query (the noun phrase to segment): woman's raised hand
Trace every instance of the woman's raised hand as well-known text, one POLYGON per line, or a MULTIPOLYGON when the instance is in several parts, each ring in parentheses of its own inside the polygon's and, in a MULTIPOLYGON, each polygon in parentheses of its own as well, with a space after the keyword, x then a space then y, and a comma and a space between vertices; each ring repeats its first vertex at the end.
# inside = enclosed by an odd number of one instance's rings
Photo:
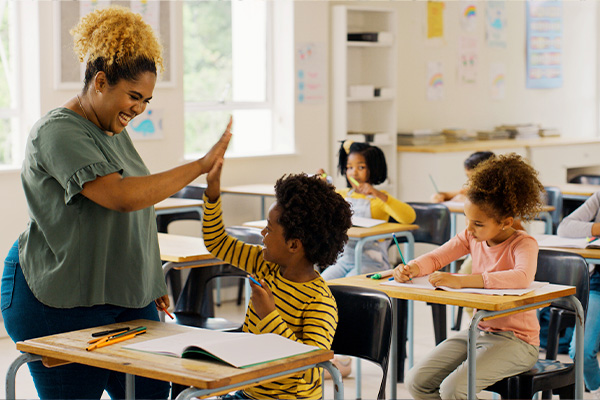
POLYGON ((208 173, 213 167, 214 163, 218 160, 223 158, 226 151, 232 135, 231 131, 232 123, 232 116, 230 119, 226 129, 219 140, 209 151, 205 156, 198 160, 201 166, 203 173, 208 173))

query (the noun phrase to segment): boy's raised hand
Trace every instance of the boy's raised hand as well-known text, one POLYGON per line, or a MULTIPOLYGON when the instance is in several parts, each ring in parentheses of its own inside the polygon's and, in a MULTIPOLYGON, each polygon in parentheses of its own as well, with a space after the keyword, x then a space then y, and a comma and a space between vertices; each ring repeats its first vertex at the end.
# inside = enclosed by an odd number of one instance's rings
POLYGON ((260 283, 262 287, 250 281, 251 291, 252 289, 251 299, 254 309, 261 320, 264 318, 276 309, 275 304, 274 297, 269 287, 265 281, 261 278, 260 283))
POLYGON ((220 158, 215 161, 212 168, 208 173, 206 178, 207 182, 207 187, 205 191, 206 196, 208 197, 209 201, 214 202, 219 198, 220 194, 220 187, 222 168, 224 162, 224 158, 220 158))

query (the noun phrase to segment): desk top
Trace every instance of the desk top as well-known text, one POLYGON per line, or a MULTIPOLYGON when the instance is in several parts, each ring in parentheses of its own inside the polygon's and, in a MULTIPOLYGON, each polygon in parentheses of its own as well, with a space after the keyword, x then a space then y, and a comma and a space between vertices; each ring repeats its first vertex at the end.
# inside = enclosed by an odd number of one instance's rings
POLYGON ((600 185, 579 184, 569 183, 565 183, 561 184, 550 184, 545 186, 551 186, 558 187, 561 191, 563 195, 571 195, 590 196, 596 192, 600 190, 600 185))
MULTIPOLYGON (((446 205, 450 212, 455 213, 463 213, 464 211, 464 204, 463 202, 453 201, 449 201, 440 203, 446 205)), ((548 205, 546 205, 542 206, 542 212, 548 212, 555 211, 556 207, 548 205)))
POLYGON ((214 260, 216 262, 212 264, 201 263, 203 265, 211 265, 222 264, 223 262, 215 258, 206 248, 202 238, 196 237, 184 236, 162 233, 158 233, 158 237, 161 256, 161 261, 181 262, 214 260))
MULTIPOLYGON (((352 226, 348 231, 348 236, 351 238, 361 238, 383 234, 387 234, 391 233, 409 231, 418 229, 418 225, 410 224, 388 223, 383 223, 369 228, 352 226)), ((256 221, 244 222, 243 225, 262 229, 266 226, 267 222, 266 220, 260 220, 256 221)))
POLYGON ((600 249, 588 249, 560 247, 540 247, 540 249, 553 250, 561 251, 578 254, 587 259, 593 259, 597 260, 600 259, 600 249))
POLYGON ((254 195, 265 196, 275 196, 274 182, 271 184, 253 184, 243 185, 224 187, 221 188, 221 193, 240 194, 254 195))
POLYGON ((127 326, 147 326, 147 333, 126 341, 91 351, 86 351, 87 341, 91 339, 92 332, 119 327, 126 324, 120 323, 38 338, 16 343, 18 350, 43 356, 46 365, 60 365, 61 361, 74 362, 115 371, 191 386, 201 389, 214 389, 255 379, 257 384, 262 382, 261 378, 267 375, 312 365, 316 363, 331 360, 334 352, 327 350, 320 350, 243 369, 238 369, 216 361, 193 360, 159 355, 131 350, 122 349, 123 346, 152 339, 186 332, 195 328, 146 320, 127 321, 127 326))
POLYGON ((167 210, 188 207, 203 207, 204 203, 202 200, 195 199, 179 198, 172 198, 170 197, 160 202, 155 205, 155 210, 167 210))
POLYGON ((370 288, 383 292, 393 298, 421 301, 439 304, 443 304, 474 308, 491 311, 502 311, 525 305, 531 304, 544 301, 552 301, 558 298, 574 294, 577 291, 575 287, 569 286, 550 284, 527 294, 519 296, 504 296, 464 293, 439 290, 417 289, 413 289, 406 287, 395 287, 380 284, 385 280, 375 280, 368 278, 364 275, 354 276, 336 279, 326 282, 330 285, 338 284, 370 288))

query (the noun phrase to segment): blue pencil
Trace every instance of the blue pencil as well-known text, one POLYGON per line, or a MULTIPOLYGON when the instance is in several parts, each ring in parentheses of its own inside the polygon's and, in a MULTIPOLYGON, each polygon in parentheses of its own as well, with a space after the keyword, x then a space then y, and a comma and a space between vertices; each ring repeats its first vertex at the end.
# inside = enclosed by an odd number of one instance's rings
POLYGON ((395 235, 395 233, 393 233, 392 236, 397 248, 401 258, 403 264, 406 265, 406 263, 403 257, 401 250, 399 246, 399 244, 395 235))
POLYGON ((433 185, 436 192, 436 193, 440 193, 440 192, 431 174, 429 174, 429 177, 431 181, 432 185, 433 185))
POLYGON ((262 287, 262 286, 253 276, 249 275, 246 276, 253 282, 259 286, 262 287))

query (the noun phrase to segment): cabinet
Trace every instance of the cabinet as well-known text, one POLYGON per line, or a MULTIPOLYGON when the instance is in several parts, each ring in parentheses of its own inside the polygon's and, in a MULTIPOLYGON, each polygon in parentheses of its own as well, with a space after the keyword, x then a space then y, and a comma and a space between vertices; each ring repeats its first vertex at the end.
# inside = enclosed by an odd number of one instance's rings
MULTIPOLYGON (((332 175, 337 167, 337 151, 340 146, 340 142, 347 139, 371 142, 383 150, 388 166, 388 179, 381 187, 396 196, 397 172, 397 151, 396 146, 397 112, 396 100, 397 92, 397 35, 395 10, 379 8, 338 5, 333 7, 332 40, 332 135, 332 148, 335 153, 331 167, 332 175), (368 41, 348 40, 348 35, 357 33, 376 34, 378 41, 368 41)), ((334 183, 339 187, 345 185, 344 178, 335 173, 334 183)))

